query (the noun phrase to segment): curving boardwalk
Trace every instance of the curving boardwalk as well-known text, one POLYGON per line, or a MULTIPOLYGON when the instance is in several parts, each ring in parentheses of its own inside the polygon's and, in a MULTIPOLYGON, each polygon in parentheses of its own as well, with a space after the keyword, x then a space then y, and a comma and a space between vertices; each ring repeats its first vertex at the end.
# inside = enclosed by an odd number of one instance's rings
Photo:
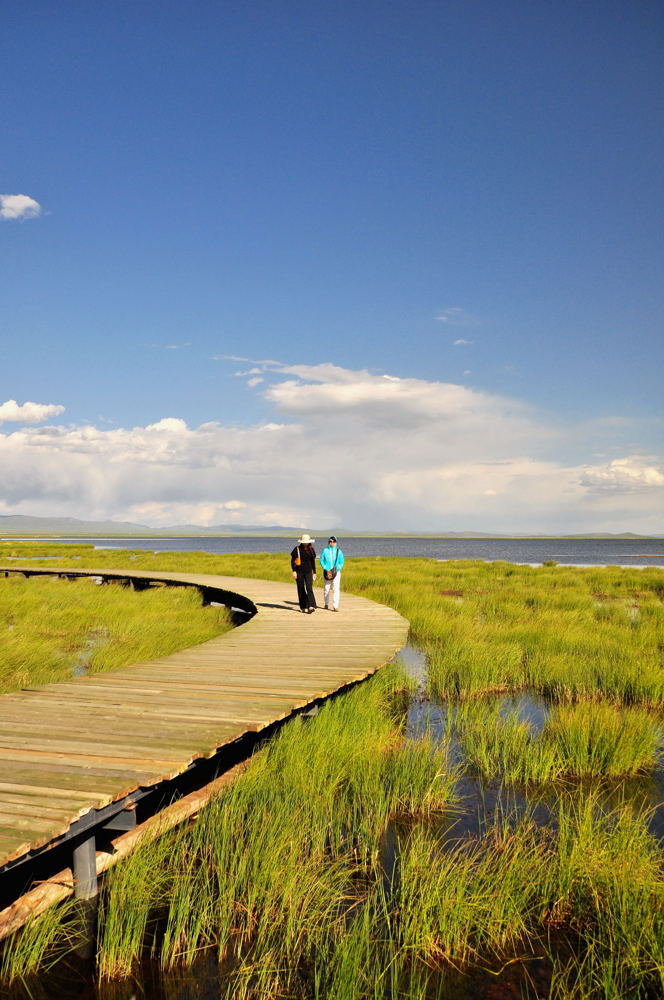
POLYGON ((67 832, 72 822, 135 791, 180 774, 197 758, 210 756, 248 731, 256 732, 296 710, 370 675, 389 660, 405 643, 409 623, 394 610, 365 599, 344 594, 338 615, 321 609, 310 615, 300 614, 295 601, 295 585, 212 575, 99 570, 41 569, 14 565, 0 568, 1 573, 59 574, 173 582, 220 589, 248 598, 259 611, 247 623, 219 637, 165 657, 100 674, 81 677, 0 696, 0 867, 67 832))

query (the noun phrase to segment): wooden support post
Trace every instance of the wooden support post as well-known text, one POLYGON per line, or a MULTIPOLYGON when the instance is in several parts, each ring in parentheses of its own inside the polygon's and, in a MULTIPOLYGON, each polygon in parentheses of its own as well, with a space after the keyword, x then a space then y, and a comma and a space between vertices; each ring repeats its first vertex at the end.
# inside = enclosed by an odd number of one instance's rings
POLYGON ((97 894, 96 847, 94 833, 73 848, 73 861, 72 865, 74 878, 74 893, 76 898, 85 900, 94 898, 97 894))

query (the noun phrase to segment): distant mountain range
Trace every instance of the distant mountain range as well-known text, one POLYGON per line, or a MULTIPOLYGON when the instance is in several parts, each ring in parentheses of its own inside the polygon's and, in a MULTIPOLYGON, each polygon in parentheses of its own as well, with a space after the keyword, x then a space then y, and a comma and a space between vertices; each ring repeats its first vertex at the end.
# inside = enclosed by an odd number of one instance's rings
POLYGON ((301 528, 277 525, 258 526, 252 525, 217 525, 205 527, 194 525, 180 525, 168 526, 158 529, 141 524, 119 521, 89 521, 66 517, 44 517, 20 515, 0 515, 0 534, 31 534, 72 536, 77 535, 100 536, 112 535, 117 536, 169 536, 178 535, 195 536, 251 534, 271 535, 300 533, 301 528))
MULTIPOLYGON (((140 524, 118 521, 90 521, 65 517, 41 517, 25 515, 0 515, 0 535, 15 536, 27 535, 52 536, 130 537, 134 536, 155 537, 191 536, 195 537, 216 536, 297 536, 303 529, 297 526, 220 524, 204 527, 197 525, 182 525, 168 526, 157 529, 140 524)), ((332 528, 341 536, 407 537, 490 538, 588 538, 635 539, 660 536, 646 536, 631 532, 617 533, 595 533, 556 535, 518 533, 510 534, 465 531, 417 532, 371 532, 347 529, 332 528)), ((312 535, 321 537, 330 531, 329 525, 323 530, 312 528, 307 529, 312 535)))

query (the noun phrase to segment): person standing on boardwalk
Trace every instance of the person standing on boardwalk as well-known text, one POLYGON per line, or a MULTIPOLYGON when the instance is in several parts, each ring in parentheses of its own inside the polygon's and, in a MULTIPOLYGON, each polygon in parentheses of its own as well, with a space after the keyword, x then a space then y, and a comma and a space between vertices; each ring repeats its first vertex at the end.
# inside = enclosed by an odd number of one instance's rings
POLYGON ((324 575, 324 603, 325 609, 330 609, 336 612, 339 610, 340 596, 340 579, 341 569, 344 564, 344 556, 335 536, 330 536, 328 544, 321 553, 320 560, 324 575))
POLYGON ((317 608, 313 584, 316 578, 316 553, 313 547, 313 540, 305 533, 299 538, 298 543, 291 553, 291 567, 296 583, 300 612, 313 613, 317 608))

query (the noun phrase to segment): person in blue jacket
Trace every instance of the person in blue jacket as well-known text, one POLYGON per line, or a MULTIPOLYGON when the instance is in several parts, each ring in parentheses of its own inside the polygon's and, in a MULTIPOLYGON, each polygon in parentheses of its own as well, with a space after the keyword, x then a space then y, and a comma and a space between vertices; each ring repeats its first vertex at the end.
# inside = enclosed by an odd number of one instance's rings
POLYGON ((340 584, 341 570, 344 564, 344 556, 339 546, 335 536, 330 536, 327 546, 323 550, 320 556, 320 563, 323 570, 324 580, 324 603, 325 609, 337 612, 339 608, 340 598, 340 584))

